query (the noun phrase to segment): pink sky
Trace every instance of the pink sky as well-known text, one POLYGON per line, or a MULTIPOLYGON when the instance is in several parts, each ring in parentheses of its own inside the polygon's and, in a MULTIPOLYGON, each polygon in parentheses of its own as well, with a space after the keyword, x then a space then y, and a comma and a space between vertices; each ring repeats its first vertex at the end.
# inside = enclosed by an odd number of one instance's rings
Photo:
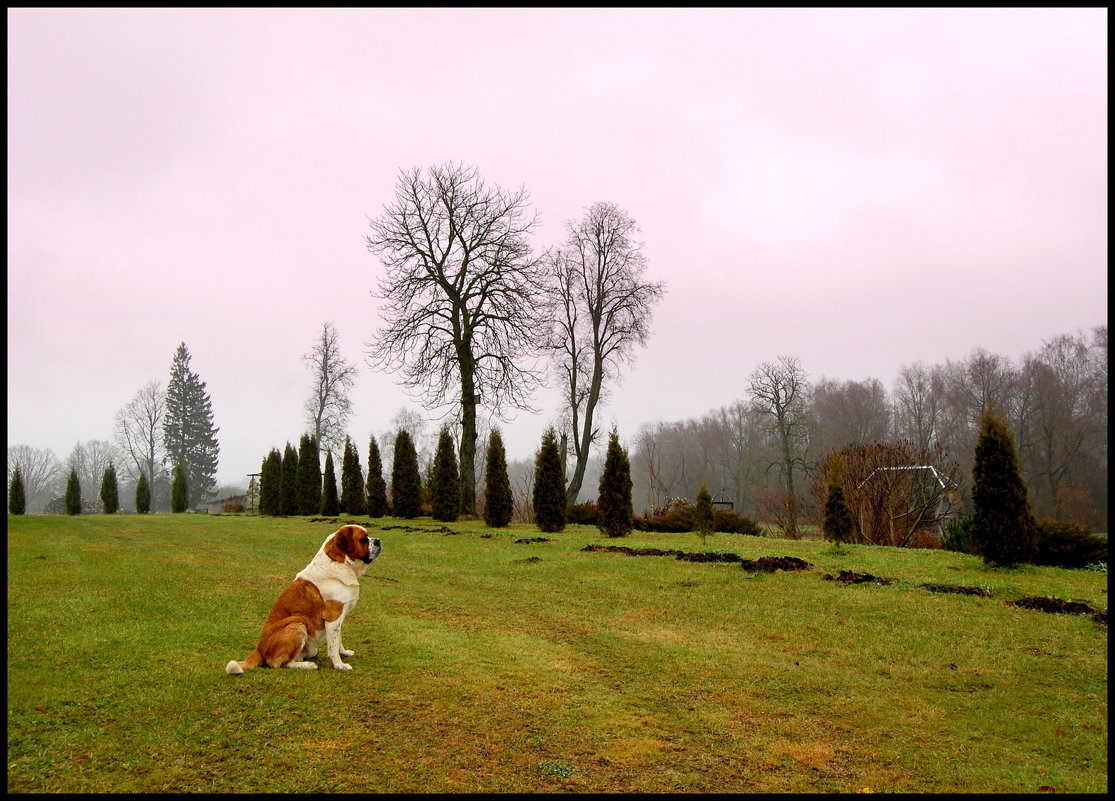
MULTIPOLYGON (((812 378, 879 379, 889 390, 901 365, 964 359, 976 346, 1015 359, 1055 336, 1107 322, 1107 9, 750 10, 746 9, 8 10, 8 444, 53 449, 63 461, 77 441, 112 438, 113 415, 150 379, 166 383, 175 349, 184 340, 210 394, 221 446, 219 482, 242 484, 271 448, 298 441, 311 375, 301 360, 325 321, 335 322, 346 357, 361 366, 349 432, 359 444, 385 431, 400 407, 420 408, 391 379, 366 367, 363 354, 379 323, 374 283, 382 268, 362 239, 392 195, 399 170, 453 160, 475 165, 490 184, 527 189, 542 220, 534 241, 538 251, 559 242, 563 222, 597 201, 614 201, 640 222, 650 278, 667 283, 650 340, 599 415, 629 440, 643 423, 693 417, 746 396, 747 378, 760 363, 795 355, 812 378)), ((510 459, 529 457, 559 410, 555 392, 540 392, 534 401, 542 410, 502 425, 510 459)))

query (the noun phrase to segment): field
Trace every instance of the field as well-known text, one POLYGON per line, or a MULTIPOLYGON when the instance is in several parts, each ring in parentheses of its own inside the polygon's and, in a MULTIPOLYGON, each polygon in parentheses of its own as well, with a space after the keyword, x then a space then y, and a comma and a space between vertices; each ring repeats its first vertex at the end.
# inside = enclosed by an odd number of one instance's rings
POLYGON ((357 519, 383 540, 383 553, 362 579, 362 598, 345 625, 345 645, 355 651, 352 672, 333 671, 322 651, 318 671, 255 669, 235 678, 224 673, 225 662, 249 655, 273 600, 339 523, 305 518, 184 515, 8 516, 8 792, 1107 792, 1107 625, 1089 614, 1051 614, 1010 604, 1025 596, 1058 598, 1107 609, 1107 574, 1054 568, 991 569, 963 554, 727 535, 645 534, 610 541, 590 526, 544 535, 528 524, 492 531, 481 523, 357 519), (747 572, 739 564, 583 549, 588 544, 802 558, 809 569, 747 572), (834 580, 842 570, 894 580, 857 583, 834 580), (930 592, 926 583, 979 589, 981 594, 930 592))

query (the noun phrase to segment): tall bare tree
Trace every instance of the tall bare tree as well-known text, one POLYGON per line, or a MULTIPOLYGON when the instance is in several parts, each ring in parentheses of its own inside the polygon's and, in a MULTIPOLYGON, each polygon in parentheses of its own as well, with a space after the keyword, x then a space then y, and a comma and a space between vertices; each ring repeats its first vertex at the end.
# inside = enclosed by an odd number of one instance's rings
POLYGON ((940 368, 928 368, 919 362, 901 367, 893 389, 894 421, 894 431, 897 437, 908 439, 919 449, 929 449, 940 437, 939 429, 944 401, 944 379, 940 368))
POLYGON ((587 209, 583 219, 566 221, 567 237, 562 247, 555 251, 549 261, 550 276, 548 310, 552 327, 548 344, 562 379, 565 411, 573 433, 574 471, 567 488, 567 502, 574 504, 582 486, 591 446, 599 434, 593 416, 605 397, 609 380, 618 376, 620 365, 633 362, 635 346, 646 345, 653 308, 664 292, 664 283, 645 281, 646 259, 641 244, 633 237, 640 231, 634 219, 612 202, 597 202, 587 209))
POLYGON ((812 394, 818 434, 816 448, 819 453, 826 453, 849 444, 864 445, 888 439, 891 427, 891 411, 886 392, 881 381, 872 377, 862 381, 842 381, 834 379, 822 379, 814 385, 812 394))
POLYGON ((18 468, 23 482, 27 510, 39 510, 53 497, 61 495, 65 479, 62 464, 52 449, 39 449, 26 445, 8 446, 7 455, 7 477, 6 486, 10 485, 12 473, 18 468))
POLYGON ((461 410, 460 469, 462 514, 476 514, 476 485, 477 407, 481 404, 501 417, 508 405, 530 410, 529 397, 541 378, 533 366, 537 343, 538 316, 534 301, 540 285, 538 263, 532 257, 528 238, 538 219, 528 212, 528 194, 524 188, 510 193, 484 183, 474 167, 451 163, 401 172, 393 201, 385 206, 383 215, 370 221, 372 234, 366 237, 367 246, 383 263, 386 273, 378 280, 378 297, 386 302, 380 308, 385 324, 369 346, 369 362, 374 369, 400 370, 404 386, 419 390, 424 401, 437 406, 458 402, 461 410))
POLYGON ((751 374, 748 390, 754 407, 769 417, 770 431, 777 446, 778 462, 772 466, 780 472, 784 487, 785 521, 786 536, 796 538, 799 500, 795 483, 795 470, 804 471, 812 430, 809 412, 809 386, 806 373, 797 358, 781 356, 777 362, 765 362, 751 374))
POLYGON ((146 476, 154 507, 158 508, 155 497, 170 484, 164 467, 163 424, 166 408, 166 395, 158 381, 151 380, 141 387, 129 403, 117 411, 115 418, 114 437, 116 446, 122 457, 121 463, 126 474, 132 482, 138 481, 140 475, 146 476))
POLYGON ((338 340, 338 334, 332 322, 324 322, 311 352, 302 357, 313 373, 313 387, 305 405, 306 418, 320 452, 336 452, 340 454, 345 440, 348 419, 351 412, 350 392, 357 378, 357 368, 341 355, 338 340))

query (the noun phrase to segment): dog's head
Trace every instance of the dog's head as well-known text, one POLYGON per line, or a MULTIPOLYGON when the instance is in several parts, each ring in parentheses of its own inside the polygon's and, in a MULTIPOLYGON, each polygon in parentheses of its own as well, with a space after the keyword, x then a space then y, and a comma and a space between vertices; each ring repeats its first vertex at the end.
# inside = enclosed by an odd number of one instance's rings
POLYGON ((325 553, 331 560, 342 563, 349 559, 369 564, 380 555, 382 548, 379 538, 369 538, 367 530, 361 526, 353 524, 344 526, 332 534, 325 546, 325 553))

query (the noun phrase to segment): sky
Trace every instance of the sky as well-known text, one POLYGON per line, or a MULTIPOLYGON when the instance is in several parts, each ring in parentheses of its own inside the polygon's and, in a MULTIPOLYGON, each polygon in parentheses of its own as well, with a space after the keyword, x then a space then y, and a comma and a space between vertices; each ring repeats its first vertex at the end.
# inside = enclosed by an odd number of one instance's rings
MULTIPOLYGON (((902 366, 964 360, 977 347, 1016 361, 1056 335, 1088 331, 1107 322, 1107 9, 8 9, 8 444, 52 449, 64 462, 76 442, 113 439, 113 416, 151 379, 166 386, 175 349, 184 341, 211 400, 220 446, 218 483, 245 485, 270 449, 299 441, 313 376, 304 361, 324 323, 334 323, 344 358, 359 367, 349 428, 366 461, 367 437, 375 434, 389 466, 391 420, 404 407, 439 420, 446 408, 425 411, 392 376, 369 368, 366 348, 382 324, 375 283, 384 270, 364 239, 394 193, 400 171, 451 162, 473 165, 487 184, 529 193, 536 253, 561 243, 565 225, 599 200, 617 204, 639 223, 648 280, 665 283, 646 345, 635 353, 597 418, 631 444, 641 424, 692 418, 746 397, 748 377, 764 362, 797 357, 810 379, 879 380, 890 390, 902 366)), ((560 414, 560 397, 551 387, 534 394, 535 413, 509 410, 501 426, 509 460, 532 458, 543 432, 560 414)))

